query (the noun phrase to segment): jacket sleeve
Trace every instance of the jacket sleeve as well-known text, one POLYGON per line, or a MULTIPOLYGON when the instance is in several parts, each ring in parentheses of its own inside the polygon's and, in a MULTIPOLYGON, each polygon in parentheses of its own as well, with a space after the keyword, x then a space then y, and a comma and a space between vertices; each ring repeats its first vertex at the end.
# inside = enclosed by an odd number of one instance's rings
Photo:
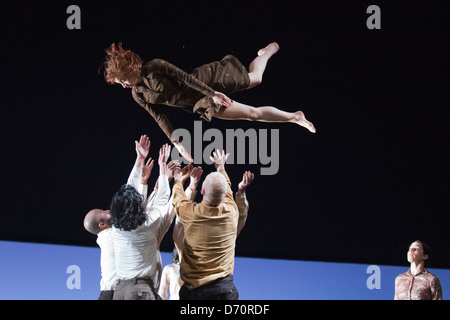
POLYGON ((183 189, 183 186, 180 180, 175 180, 173 187, 173 205, 176 211, 177 216, 178 216, 182 223, 189 222, 192 217, 193 212, 196 205, 192 200, 187 197, 183 189))
POLYGON ((231 182, 225 170, 224 169, 219 171, 225 178, 227 182, 228 185, 227 192, 223 201, 223 202, 228 204, 234 207, 237 213, 238 211, 238 207, 235 201, 234 201, 232 192, 231 187, 231 182))
POLYGON ((158 124, 162 130, 171 141, 172 134, 174 130, 174 128, 171 123, 167 116, 163 113, 160 106, 148 103, 144 100, 140 94, 133 89, 132 91, 132 95, 135 101, 145 109, 154 119, 158 124))
MULTIPOLYGON (((184 236, 184 229, 183 224, 178 216, 176 216, 175 222, 173 230, 173 240, 175 244, 179 251, 180 253, 182 250, 185 237, 184 236)), ((193 202, 194 202, 196 193, 197 192, 192 190, 188 187, 185 191, 185 195, 193 202)), ((173 209, 175 211, 176 211, 174 207, 173 209)))

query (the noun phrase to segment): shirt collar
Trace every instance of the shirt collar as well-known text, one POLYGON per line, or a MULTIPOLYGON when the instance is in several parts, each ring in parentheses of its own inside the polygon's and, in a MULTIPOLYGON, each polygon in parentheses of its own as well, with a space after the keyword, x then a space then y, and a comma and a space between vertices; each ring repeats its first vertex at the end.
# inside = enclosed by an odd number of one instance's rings
MULTIPOLYGON (((419 273, 414 276, 417 276, 423 274, 427 274, 429 273, 427 269, 425 267, 424 271, 420 272, 419 273)), ((412 277, 414 277, 411 272, 411 268, 410 270, 409 268, 407 274, 412 277)))

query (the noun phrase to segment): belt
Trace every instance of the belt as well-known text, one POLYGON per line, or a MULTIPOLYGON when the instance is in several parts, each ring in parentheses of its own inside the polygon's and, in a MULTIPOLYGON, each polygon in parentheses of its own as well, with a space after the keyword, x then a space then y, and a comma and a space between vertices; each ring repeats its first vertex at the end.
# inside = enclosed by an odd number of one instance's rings
POLYGON ((148 278, 134 278, 132 279, 118 279, 117 282, 117 286, 119 283, 126 284, 148 284, 152 286, 152 287, 154 286, 153 283, 152 279, 148 278))
MULTIPOLYGON (((157 291, 154 286, 153 282, 151 278, 135 278, 131 279, 118 279, 117 282, 117 286, 120 284, 122 284, 122 286, 132 285, 141 284, 145 284, 149 285, 154 295, 156 300, 161 300, 161 298, 158 294, 157 291)), ((117 287, 116 288, 117 291, 117 287)))

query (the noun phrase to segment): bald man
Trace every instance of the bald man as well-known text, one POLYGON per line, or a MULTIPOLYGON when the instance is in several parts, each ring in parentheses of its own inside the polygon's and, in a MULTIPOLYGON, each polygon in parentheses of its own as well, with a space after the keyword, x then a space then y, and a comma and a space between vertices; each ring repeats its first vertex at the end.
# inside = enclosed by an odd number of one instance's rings
POLYGON ((117 280, 117 275, 115 265, 114 245, 113 240, 112 230, 110 222, 110 214, 109 210, 93 209, 85 216, 84 223, 85 229, 91 233, 97 235, 97 243, 101 249, 101 257, 100 261, 101 271, 101 277, 100 286, 101 292, 98 300, 112 300, 114 290, 117 280))
MULTIPOLYGON (((184 240, 180 270, 182 279, 184 283, 180 290, 179 295, 181 300, 206 300, 210 299, 219 300, 238 300, 238 293, 233 281, 234 257, 235 244, 239 219, 239 211, 238 206, 234 200, 231 189, 231 183, 225 171, 225 163, 229 155, 218 151, 212 159, 217 171, 210 174, 204 180, 201 191, 204 199, 199 205, 188 199, 183 190, 180 173, 175 173, 175 181, 173 189, 173 202, 184 229, 184 240)), ((191 179, 199 179, 202 173, 201 168, 197 167, 192 170, 191 179)))
MULTIPOLYGON (((242 180, 238 185, 238 190, 235 195, 235 201, 238 207, 239 215, 236 236, 238 236, 243 228, 246 222, 249 206, 246 196, 246 188, 250 185, 254 178, 254 174, 249 171, 245 171, 242 180)), ((177 264, 166 266, 170 267, 166 275, 166 285, 161 284, 160 290, 161 292, 160 296, 164 299, 167 295, 166 290, 170 287, 171 293, 170 297, 172 300, 172 292, 176 290, 174 299, 179 299, 179 291, 184 282, 180 278, 180 262, 177 264)), ((178 252, 179 261, 182 261, 181 252, 183 251, 185 238, 184 235, 184 229, 183 224, 177 215, 173 231, 173 238, 175 245, 174 251, 178 252)), ((199 181, 199 172, 201 175, 201 169, 199 166, 193 173, 191 169, 189 173, 191 177, 190 185, 185 191, 187 197, 189 197, 191 192, 195 195, 199 181)), ((196 196, 190 198, 193 202, 196 196)))
MULTIPOLYGON (((114 246, 110 210, 94 209, 87 213, 84 219, 84 226, 87 231, 97 236, 97 243, 101 250, 101 257, 100 261, 101 271, 101 277, 100 286, 101 292, 98 300, 112 300, 116 284, 118 280, 115 263, 114 246)), ((134 166, 126 183, 135 188, 143 197, 145 202, 147 197, 147 181, 150 175, 153 165, 151 158, 145 164, 145 160, 148 154, 150 146, 150 142, 149 137, 142 135, 139 142, 135 141, 137 158, 134 166)))

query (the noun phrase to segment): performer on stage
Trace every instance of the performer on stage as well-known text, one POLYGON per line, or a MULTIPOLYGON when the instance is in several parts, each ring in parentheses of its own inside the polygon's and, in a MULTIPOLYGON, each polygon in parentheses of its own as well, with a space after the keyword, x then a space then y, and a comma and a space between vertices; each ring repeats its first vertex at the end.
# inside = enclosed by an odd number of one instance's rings
POLYGON ((395 300, 442 300, 442 289, 439 279, 434 275, 429 272, 426 268, 428 265, 431 255, 429 246, 418 240, 411 244, 407 253, 407 259, 410 264, 410 269, 406 272, 396 277, 395 282, 395 300))
POLYGON ((198 113, 203 120, 211 121, 212 117, 231 120, 243 120, 269 122, 288 122, 297 124, 306 128, 311 132, 316 133, 315 127, 305 117, 302 111, 292 112, 286 112, 271 106, 254 107, 231 100, 227 95, 254 87, 261 83, 268 60, 279 50, 279 45, 275 42, 258 51, 258 56, 250 63, 249 72, 235 56, 227 55, 222 60, 206 64, 193 70, 191 74, 186 73, 170 63, 161 59, 153 59, 144 65, 139 55, 129 50, 123 49, 120 42, 117 46, 113 43, 106 51, 107 56, 104 64, 105 68, 104 77, 109 84, 119 83, 125 88, 132 88, 132 94, 135 101, 148 111, 156 121, 184 158, 190 162, 194 162, 192 158, 184 149, 177 137, 172 136, 174 128, 159 104, 180 108, 186 111, 198 113))
POLYGON ((179 291, 183 283, 180 277, 180 259, 178 250, 175 246, 172 252, 172 264, 165 266, 162 273, 160 285, 158 292, 159 296, 164 300, 179 300, 179 291))
POLYGON ((114 291, 113 300, 153 300, 160 299, 156 291, 159 286, 161 268, 159 248, 162 238, 172 222, 170 218, 167 206, 170 195, 170 189, 168 179, 167 161, 170 154, 170 146, 166 144, 160 150, 158 161, 159 167, 158 190, 153 201, 145 207, 143 198, 132 185, 123 185, 113 198, 110 206, 111 222, 113 231, 115 260, 117 276, 119 280, 114 291))
MULTIPOLYGON (((253 179, 253 174, 246 172, 240 185, 237 196, 245 207, 242 211, 239 205, 234 201, 231 189, 231 183, 225 170, 225 163, 229 155, 223 151, 214 153, 213 162, 217 171, 210 174, 204 180, 201 192, 204 198, 200 204, 196 204, 185 195, 180 173, 175 172, 175 182, 173 188, 173 203, 184 229, 184 240, 182 245, 181 278, 184 282, 179 292, 180 300, 206 300, 210 299, 217 300, 238 300, 238 292, 233 281, 234 257, 236 238, 245 223, 248 208, 248 204, 245 198, 245 189, 253 179)), ((195 167, 191 173, 191 177, 197 185, 203 170, 199 167, 195 167)))
MULTIPOLYGON (((83 223, 86 230, 91 233, 97 235, 97 243, 101 249, 101 257, 100 261, 101 269, 101 277, 100 286, 101 292, 98 300, 112 300, 118 278, 116 268, 115 261, 113 233, 110 210, 94 209, 89 211, 86 215, 83 223)), ((142 135, 139 142, 135 141, 136 149, 136 161, 127 181, 127 184, 133 186, 140 194, 143 198, 145 203, 147 196, 148 189, 147 182, 153 167, 153 162, 151 158, 145 164, 145 160, 148 154, 150 146, 150 141, 147 136, 142 135)))

